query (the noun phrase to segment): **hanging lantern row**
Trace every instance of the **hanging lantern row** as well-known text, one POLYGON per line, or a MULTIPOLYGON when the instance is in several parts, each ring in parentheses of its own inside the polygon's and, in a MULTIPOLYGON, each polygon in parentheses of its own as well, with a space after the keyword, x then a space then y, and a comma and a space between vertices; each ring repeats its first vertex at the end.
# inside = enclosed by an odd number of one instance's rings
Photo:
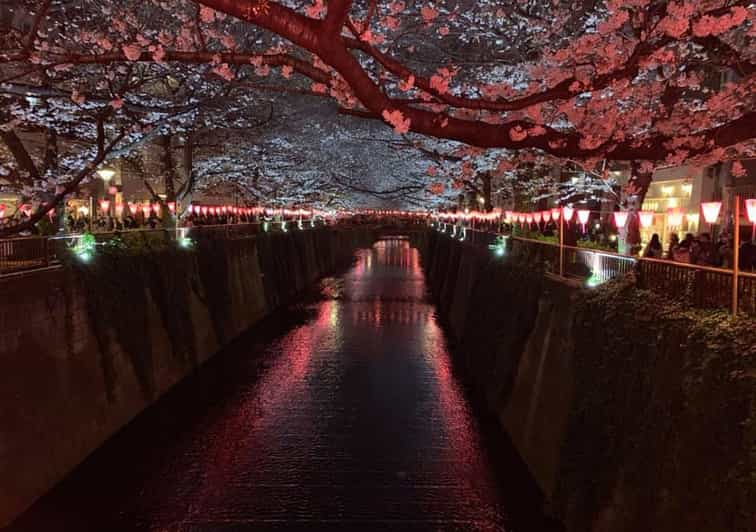
POLYGON ((570 223, 576 211, 580 222, 584 227, 590 217, 590 210, 576 210, 569 206, 561 207, 557 207, 542 211, 537 211, 530 213, 525 213, 510 211, 505 211, 504 219, 508 223, 516 223, 521 224, 526 223, 531 226, 534 223, 538 225, 542 222, 545 224, 552 222, 557 223, 563 216, 564 222, 570 223))
POLYGON ((496 209, 490 212, 474 211, 463 212, 445 213, 439 213, 438 217, 445 221, 469 220, 484 221, 494 221, 499 219, 502 215, 501 210, 496 209))
POLYGON ((325 211, 314 209, 295 209, 281 208, 259 207, 241 207, 226 205, 221 206, 199 205, 188 205, 187 212, 196 216, 214 216, 231 215, 229 214, 244 216, 265 216, 270 217, 279 215, 287 217, 313 217, 317 216, 324 217, 334 215, 325 211))
POLYGON ((410 217, 427 217, 430 213, 427 211, 415 211, 393 210, 367 209, 360 209, 362 210, 351 211, 347 211, 349 215, 359 214, 370 215, 378 215, 410 217))
MULTIPOLYGON (((547 223, 552 220, 557 223, 561 213, 565 222, 569 223, 577 211, 578 221, 583 227, 584 233, 590 216, 590 210, 576 210, 571 207, 564 207, 530 213, 523 213, 511 211, 505 211, 505 220, 509 223, 525 224, 529 226, 533 224, 547 223)), ((677 208, 669 208, 666 213, 668 225, 672 227, 682 227, 683 217, 690 224, 697 224, 699 219, 699 213, 686 213, 682 210, 677 208)), ((701 207, 704 220, 710 224, 714 224, 718 221, 722 205, 722 201, 702 202, 701 207)), ((756 238, 756 199, 745 199, 748 220, 753 224, 753 238, 756 238)), ((653 211, 638 211, 638 216, 641 227, 650 228, 654 223, 654 217, 657 213, 653 211)), ((614 211, 613 216, 614 223, 618 229, 624 228, 629 220, 630 211, 614 211)))
POLYGON ((187 212, 196 216, 206 216, 227 215, 231 214, 236 215, 242 215, 246 216, 262 214, 265 210, 261 208, 239 207, 226 205, 222 206, 192 205, 187 206, 187 212))

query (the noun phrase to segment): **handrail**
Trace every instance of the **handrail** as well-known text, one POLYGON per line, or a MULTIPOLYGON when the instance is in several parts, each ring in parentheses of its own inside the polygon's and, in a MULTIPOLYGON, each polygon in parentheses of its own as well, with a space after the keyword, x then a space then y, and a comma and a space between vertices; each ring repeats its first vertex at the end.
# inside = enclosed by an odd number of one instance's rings
MULTIPOLYGON (((565 279, 586 275, 581 272, 575 273, 576 266, 590 270, 591 275, 586 281, 589 287, 636 270, 638 283, 649 288, 672 290, 677 295, 688 300, 688 304, 701 307, 729 307, 734 310, 756 315, 756 273, 712 266, 686 263, 665 259, 632 256, 605 250, 567 245, 497 232, 466 228, 465 231, 486 232, 493 237, 506 236, 513 242, 520 242, 526 249, 529 245, 534 253, 538 249, 554 251, 544 254, 539 252, 536 257, 547 264, 547 271, 565 279), (731 286, 734 297, 730 295, 724 285, 731 286)), ((445 224, 442 229, 445 233, 452 224, 445 224)))
MULTIPOLYGON (((61 244, 55 245, 56 241, 74 241, 89 233, 84 232, 49 236, 28 236, 0 239, 0 277, 21 272, 44 268, 59 262, 55 252, 61 249, 61 244)), ((96 232, 91 233, 97 241, 109 239, 117 235, 129 236, 163 234, 169 238, 179 240, 188 233, 200 235, 204 232, 208 235, 223 231, 231 236, 249 235, 262 232, 261 227, 267 222, 272 229, 279 233, 282 223, 297 225, 300 220, 277 220, 264 222, 259 221, 229 224, 198 225, 189 227, 161 227, 151 228, 145 227, 96 232)), ((301 230, 309 230, 322 225, 314 226, 306 223, 301 230)), ((301 220, 305 222, 310 220, 301 220)))

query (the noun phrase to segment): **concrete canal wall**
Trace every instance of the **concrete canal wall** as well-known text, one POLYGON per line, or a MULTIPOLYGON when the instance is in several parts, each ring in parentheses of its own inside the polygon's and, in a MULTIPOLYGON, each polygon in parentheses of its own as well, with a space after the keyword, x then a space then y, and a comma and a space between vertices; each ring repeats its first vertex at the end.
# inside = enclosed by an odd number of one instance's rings
POLYGON ((73 263, 61 269, 0 280, 0 528, 30 505, 115 432, 193 370, 266 315, 291 301, 314 281, 351 257, 357 247, 371 245, 373 238, 368 230, 319 229, 284 233, 265 233, 253 238, 200 240, 189 250, 181 250, 171 243, 154 240, 100 248, 91 263, 73 263))
POLYGON ((698 530, 713 532, 756 531, 756 323, 750 319, 733 320, 724 312, 687 311, 653 293, 636 289, 627 279, 592 289, 582 289, 545 276, 535 266, 522 263, 515 257, 496 259, 488 249, 478 249, 434 232, 420 246, 429 283, 455 342, 458 362, 465 367, 473 388, 510 436, 549 501, 549 510, 570 532, 599 531, 616 532, 698 530))

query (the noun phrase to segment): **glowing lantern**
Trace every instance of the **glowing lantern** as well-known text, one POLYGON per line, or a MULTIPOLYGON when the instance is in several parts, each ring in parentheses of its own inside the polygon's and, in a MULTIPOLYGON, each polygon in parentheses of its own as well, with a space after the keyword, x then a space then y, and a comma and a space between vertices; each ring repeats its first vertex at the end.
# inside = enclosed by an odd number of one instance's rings
POLYGON ((628 216, 628 211, 617 211, 613 213, 615 223, 618 228, 624 228, 626 224, 628 216))
POLYGON ((117 203, 115 206, 116 217, 121 218, 123 214, 124 210, 124 205, 121 203, 117 203))
POLYGON ((137 214, 138 207, 137 204, 136 204, 132 202, 128 202, 128 207, 130 212, 132 216, 137 214))
POLYGON ((550 210, 546 210, 542 212, 542 216, 543 220, 545 223, 549 223, 551 220, 551 218, 552 214, 550 210))
POLYGON ((108 189, 108 194, 111 195, 116 195, 118 192, 118 187, 114 186, 110 186, 108 189))
POLYGON ((532 225, 533 221, 533 215, 531 214, 527 214, 524 216, 529 228, 532 225))
POLYGON ((551 211, 551 216, 555 222, 559 220, 560 218, 561 212, 559 208, 558 207, 556 208, 552 208, 551 211))
POLYGON ((540 224, 540 223, 542 219, 542 213, 539 211, 533 213, 533 219, 536 224, 540 224))
POLYGON ((642 227, 647 228, 651 227, 653 224, 654 212, 650 211, 640 211, 639 216, 640 222, 642 227))
POLYGON ((678 227, 682 225, 683 215, 682 211, 678 209, 668 209, 667 216, 668 214, 668 225, 674 227, 678 227))
POLYGON ((144 203, 142 206, 142 211, 144 218, 148 218, 150 214, 151 208, 149 203, 144 203))
POLYGON ((192 204, 188 205, 186 210, 188 214, 192 214, 194 212, 194 208, 192 204))
POLYGON ((577 213, 579 222, 583 227, 583 232, 586 232, 586 224, 588 221, 590 215, 590 211, 588 210, 578 210, 577 213))
POLYGON ((99 203, 101 211, 104 213, 106 213, 109 211, 111 202, 108 200, 101 200, 99 203))
MULTIPOLYGON (((745 201, 748 220, 753 224, 752 231, 752 240, 756 240, 756 199, 746 199, 745 201)), ((0 210, 0 217, 2 216, 2 212, 0 210)))
POLYGON ((167 205, 169 210, 171 214, 174 214, 176 209, 176 203, 174 202, 168 202, 167 205))
POLYGON ((160 217, 161 215, 162 208, 159 202, 155 202, 154 204, 153 202, 152 208, 157 216, 160 217))
POLYGON ((223 206, 222 205, 221 210, 223 214, 227 213, 228 209, 228 207, 227 206, 223 206))
POLYGON ((566 206, 562 208, 564 219, 564 221, 569 223, 573 217, 574 209, 566 206))
POLYGON ((719 215, 722 204, 721 200, 714 202, 705 202, 701 204, 702 209, 704 217, 707 223, 712 224, 716 223, 719 215))
POLYGON ((506 211, 505 212, 505 221, 510 224, 513 218, 513 211, 508 210, 506 211))
POLYGON ((201 207, 200 207, 202 216, 206 216, 208 213, 209 209, 207 206, 203 206, 201 207))
POLYGON ((0 219, 1 219, 5 216, 6 206, 5 204, 0 204, 0 219))
POLYGON ((518 222, 521 224, 525 223, 526 217, 524 213, 518 213, 517 216, 518 222))

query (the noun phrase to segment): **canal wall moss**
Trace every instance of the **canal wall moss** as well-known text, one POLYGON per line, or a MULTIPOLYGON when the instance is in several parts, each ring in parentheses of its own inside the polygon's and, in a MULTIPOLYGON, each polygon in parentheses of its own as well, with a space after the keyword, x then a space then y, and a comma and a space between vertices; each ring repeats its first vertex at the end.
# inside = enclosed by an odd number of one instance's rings
POLYGON ((314 281, 351 258, 356 248, 370 246, 374 237, 368 229, 322 229, 265 234, 239 239, 212 238, 198 239, 190 249, 183 249, 158 234, 150 238, 130 238, 100 246, 90 263, 72 261, 63 268, 0 279, 0 528, 26 508, 115 432, 193 370, 266 315, 293 300, 314 281))
POLYGON ((637 289, 632 279, 619 280, 594 289, 584 289, 555 279, 516 257, 497 259, 490 253, 433 232, 422 249, 428 281, 456 345, 454 351, 474 390, 508 433, 548 499, 549 511, 571 531, 751 531, 756 529, 756 359, 756 322, 744 318, 733 319, 725 313, 686 310, 659 294, 637 289))

